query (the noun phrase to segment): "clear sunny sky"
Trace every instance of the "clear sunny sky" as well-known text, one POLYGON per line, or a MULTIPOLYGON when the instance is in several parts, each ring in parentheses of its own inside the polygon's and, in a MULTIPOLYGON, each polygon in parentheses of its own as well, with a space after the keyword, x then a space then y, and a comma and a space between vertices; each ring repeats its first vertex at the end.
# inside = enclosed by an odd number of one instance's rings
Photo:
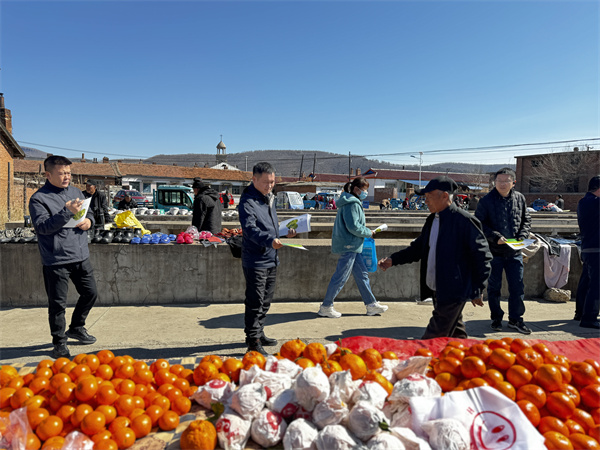
MULTIPOLYGON (((445 161, 514 163, 513 155, 564 150, 572 144, 542 145, 492 151, 429 153, 438 150, 600 138, 599 89, 600 43, 600 2, 594 0, 544 1, 149 1, 0 1, 0 89, 13 116, 13 135, 21 145, 71 157, 122 157, 143 158, 158 154, 187 153, 215 153, 221 133, 229 153, 252 150, 317 150, 365 155, 401 164, 417 162, 410 155, 423 151, 423 165, 445 161), (70 148, 76 151, 53 149, 33 144, 70 148)), ((590 142, 598 150, 600 141, 590 142)))

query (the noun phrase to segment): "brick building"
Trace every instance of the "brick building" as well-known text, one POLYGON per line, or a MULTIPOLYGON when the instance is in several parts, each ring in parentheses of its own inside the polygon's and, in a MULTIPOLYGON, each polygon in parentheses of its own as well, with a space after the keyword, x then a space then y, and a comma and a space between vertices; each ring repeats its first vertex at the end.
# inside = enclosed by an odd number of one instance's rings
POLYGON ((12 122, 11 111, 5 107, 3 94, 0 92, 0 223, 10 219, 13 201, 14 187, 14 168, 15 158, 20 159, 24 158, 25 154, 19 145, 12 136, 12 122))
POLYGON ((517 156, 516 173, 516 190, 524 194, 528 204, 539 198, 543 199, 549 202, 554 202, 558 194, 562 195, 565 202, 565 209, 576 211, 578 202, 586 193, 589 180, 592 176, 600 174, 600 150, 585 150, 575 147, 573 151, 556 153, 517 156))

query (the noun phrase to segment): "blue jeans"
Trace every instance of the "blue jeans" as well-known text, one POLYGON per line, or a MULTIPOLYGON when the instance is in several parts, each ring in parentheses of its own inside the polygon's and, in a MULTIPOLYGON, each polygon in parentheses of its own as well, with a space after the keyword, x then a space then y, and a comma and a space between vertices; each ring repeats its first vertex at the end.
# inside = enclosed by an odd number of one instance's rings
POLYGON ((376 301, 370 287, 367 268, 362 254, 353 252, 347 252, 340 255, 337 266, 328 286, 323 305, 327 307, 332 306, 335 298, 339 293, 349 278, 351 273, 353 276, 365 305, 371 304, 376 301))
POLYGON ((500 304, 500 300, 502 281, 502 274, 505 270, 509 292, 508 307, 508 315, 509 321, 516 322, 521 320, 525 311, 524 298, 523 267, 523 260, 521 252, 516 254, 507 256, 494 256, 491 262, 491 273, 488 282, 488 302, 490 309, 492 321, 497 320, 502 320, 504 313, 500 304))

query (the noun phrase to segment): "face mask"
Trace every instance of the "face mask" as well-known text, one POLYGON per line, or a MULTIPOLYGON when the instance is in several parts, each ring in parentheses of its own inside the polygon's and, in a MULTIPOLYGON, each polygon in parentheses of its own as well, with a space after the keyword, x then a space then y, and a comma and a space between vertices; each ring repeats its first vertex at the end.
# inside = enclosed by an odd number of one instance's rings
POLYGON ((359 199, 361 200, 365 200, 367 198, 368 192, 366 191, 361 191, 360 196, 359 194, 359 199))

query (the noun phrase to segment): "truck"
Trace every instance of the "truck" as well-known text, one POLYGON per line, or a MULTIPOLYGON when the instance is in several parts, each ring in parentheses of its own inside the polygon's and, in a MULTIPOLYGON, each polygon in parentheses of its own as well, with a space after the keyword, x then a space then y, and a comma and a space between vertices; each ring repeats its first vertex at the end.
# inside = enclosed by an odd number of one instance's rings
POLYGON ((192 187, 177 185, 162 185, 153 191, 153 199, 152 204, 154 209, 163 209, 168 210, 175 207, 181 209, 193 210, 194 193, 192 187))

